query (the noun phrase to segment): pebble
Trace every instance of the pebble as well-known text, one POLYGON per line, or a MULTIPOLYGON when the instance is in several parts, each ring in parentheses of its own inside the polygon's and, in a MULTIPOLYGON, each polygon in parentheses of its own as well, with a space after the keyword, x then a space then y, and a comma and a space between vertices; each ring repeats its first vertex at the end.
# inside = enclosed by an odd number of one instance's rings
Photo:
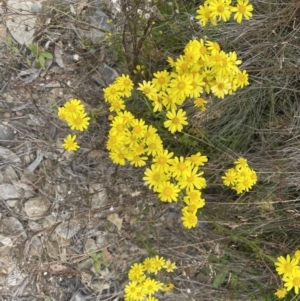
POLYGON ((39 197, 32 198, 30 199, 25 203, 24 210, 27 216, 31 218, 39 218, 44 216, 50 207, 51 204, 46 198, 38 196, 39 197))

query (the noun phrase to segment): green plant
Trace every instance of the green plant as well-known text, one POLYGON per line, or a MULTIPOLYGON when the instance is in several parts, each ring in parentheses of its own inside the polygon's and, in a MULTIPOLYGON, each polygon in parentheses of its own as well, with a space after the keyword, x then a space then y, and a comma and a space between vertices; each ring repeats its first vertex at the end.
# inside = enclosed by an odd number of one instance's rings
POLYGON ((45 50, 38 45, 37 43, 32 43, 34 44, 30 44, 28 47, 30 50, 35 62, 44 70, 45 69, 45 65, 46 59, 49 59, 53 58, 52 54, 46 50, 45 50))
POLYGON ((101 252, 89 251, 88 253, 90 258, 91 258, 93 262, 93 266, 96 272, 99 274, 103 266, 108 267, 109 265, 109 263, 105 262, 103 259, 103 253, 101 252))

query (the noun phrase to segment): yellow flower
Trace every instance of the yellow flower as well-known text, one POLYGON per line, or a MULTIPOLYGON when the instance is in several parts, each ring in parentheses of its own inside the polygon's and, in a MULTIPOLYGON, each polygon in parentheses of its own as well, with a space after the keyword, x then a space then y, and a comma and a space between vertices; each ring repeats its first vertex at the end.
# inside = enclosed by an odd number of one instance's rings
POLYGON ((297 294, 299 293, 300 283, 300 269, 298 265, 296 268, 295 266, 289 274, 284 274, 282 279, 284 282, 284 286, 286 287, 287 291, 290 291, 293 287, 294 289, 295 294, 297 294))
MULTIPOLYGON (((278 257, 276 263, 275 261, 276 270, 279 275, 291 275, 292 273, 295 269, 299 269, 299 267, 297 266, 299 262, 299 260, 295 258, 291 259, 290 255, 287 255, 285 259, 283 256, 278 257)), ((299 284, 300 286, 300 283, 299 284)))
POLYGON ((67 150, 68 151, 75 151, 80 148, 76 141, 76 135, 73 135, 73 137, 70 133, 64 140, 64 143, 62 144, 63 148, 67 150))
POLYGON ((137 282, 136 281, 132 281, 130 282, 126 285, 124 290, 125 292, 125 297, 129 298, 129 300, 135 300, 137 291, 140 289, 137 282))
POLYGON ((210 11, 209 6, 207 2, 205 2, 204 5, 200 5, 197 11, 196 10, 197 14, 196 19, 197 19, 201 22, 201 26, 206 26, 206 25, 209 21, 214 25, 216 25, 216 18, 213 18, 210 11))
POLYGON ((170 152, 169 154, 168 150, 162 150, 153 158, 153 162, 158 169, 159 171, 168 172, 169 170, 170 165, 168 165, 172 162, 171 160, 173 156, 173 152, 170 152))
POLYGON ((182 156, 178 157, 177 156, 172 159, 170 168, 169 169, 172 174, 172 176, 176 178, 177 179, 184 175, 188 174, 189 170, 189 166, 191 166, 191 163, 188 161, 182 156))
POLYGON ((126 151, 125 153, 124 149, 118 148, 115 147, 112 151, 109 152, 109 156, 113 162, 113 163, 121 165, 125 165, 126 161, 126 151))
POLYGON ((81 131, 86 130, 89 124, 90 116, 89 118, 85 112, 81 112, 79 113, 78 113, 68 117, 67 120, 69 127, 73 130, 77 130, 81 131))
POLYGON ((294 257, 299 260, 300 260, 300 250, 299 249, 294 252, 294 257))
POLYGON ((112 111, 118 112, 125 109, 125 105, 123 100, 120 97, 119 99, 115 99, 115 100, 111 102, 111 105, 109 109, 110 112, 114 112, 112 111))
POLYGON ((197 199, 199 200, 188 200, 186 201, 185 199, 185 202, 187 206, 186 206, 188 211, 192 213, 195 212, 199 211, 197 210, 205 206, 205 200, 201 198, 197 199))
POLYGON ((222 176, 223 182, 225 186, 228 186, 235 185, 237 180, 237 171, 233 168, 227 170, 224 176, 222 176))
POLYGON ((250 17, 252 17, 253 6, 252 5, 248 5, 249 0, 239 0, 236 2, 238 2, 236 7, 232 7, 231 10, 232 12, 236 12, 234 16, 234 19, 238 22, 236 23, 241 23, 243 17, 247 20, 249 20, 250 17))
POLYGON ((122 74, 122 75, 118 77, 115 81, 115 85, 116 87, 124 96, 129 97, 131 96, 131 92, 134 86, 133 82, 132 81, 129 76, 129 75, 122 74))
POLYGON ((136 89, 139 90, 148 98, 148 99, 153 101, 157 99, 157 96, 158 92, 156 88, 151 81, 146 82, 144 79, 142 83, 139 83, 139 88, 136 89))
POLYGON ((206 41, 205 46, 206 44, 207 48, 212 54, 217 53, 218 53, 221 49, 220 45, 216 42, 210 41, 206 41))
POLYGON ((175 111, 177 109, 177 105, 175 100, 172 96, 167 93, 163 92, 160 92, 160 96, 162 99, 162 103, 168 111, 172 111, 173 110, 175 111))
POLYGON ((201 155, 201 153, 199 152, 197 153, 192 155, 186 158, 186 160, 192 163, 192 166, 203 166, 208 160, 207 156, 201 155))
POLYGON ((160 287, 160 283, 154 279, 146 278, 142 285, 142 289, 144 292, 146 294, 150 296, 154 294, 158 291, 159 291, 160 287))
POLYGON ((143 265, 139 263, 134 263, 131 267, 128 274, 128 278, 132 281, 139 281, 140 279, 144 274, 145 269, 143 265))
POLYGON ((153 191, 157 192, 158 190, 159 185, 163 182, 167 181, 169 179, 163 171, 159 170, 155 165, 151 165, 151 167, 145 170, 143 180, 147 183, 149 187, 153 189, 153 191))
POLYGON ((63 107, 59 107, 58 110, 58 117, 62 120, 66 120, 68 115, 65 108, 63 107))
POLYGON ((174 270, 175 268, 176 270, 176 265, 175 263, 170 261, 171 260, 166 260, 164 265, 163 268, 168 272, 173 272, 174 270))
POLYGON ((169 120, 165 121, 164 123, 164 127, 165 127, 172 133, 176 132, 177 131, 182 131, 183 127, 183 125, 187 125, 188 124, 186 114, 186 112, 181 109, 180 109, 176 112, 175 110, 169 111, 166 115, 169 120))
POLYGON ((159 135, 156 134, 146 140, 147 148, 147 154, 150 155, 154 156, 158 154, 159 152, 163 150, 163 146, 161 138, 160 139, 159 135))
POLYGON ((286 296, 287 292, 288 291, 284 288, 279 288, 275 293, 276 296, 280 299, 284 298, 286 296))
POLYGON ((182 215, 181 219, 184 227, 188 228, 189 229, 196 227, 197 223, 198 223, 198 219, 195 212, 190 212, 187 207, 184 207, 182 210, 182 215))
POLYGON ((235 164, 237 169, 243 168, 244 167, 248 167, 247 159, 241 157, 239 158, 235 161, 234 160, 234 164, 235 164))
POLYGON ((202 177, 203 172, 198 172, 198 168, 196 167, 194 168, 189 168, 189 171, 184 175, 180 178, 178 184, 181 189, 186 188, 187 191, 192 190, 196 188, 198 189, 202 189, 206 187, 206 181, 204 177, 202 177))
POLYGON ((153 260, 151 258, 147 257, 143 262, 143 265, 145 269, 148 273, 152 273, 153 269, 153 260))
POLYGON ((231 1, 221 0, 210 0, 209 3, 209 9, 211 13, 211 16, 214 17, 221 19, 225 22, 229 20, 231 13, 231 7, 228 3, 232 2, 231 1))
POLYGON ((171 283, 167 284, 165 284, 162 289, 163 292, 167 292, 174 288, 174 285, 171 283))
POLYGON ((216 96, 222 99, 224 99, 225 95, 229 94, 230 90, 232 86, 228 79, 224 77, 217 76, 215 80, 215 82, 211 87, 212 93, 216 96))
POLYGON ((165 70, 161 71, 159 71, 153 74, 154 78, 153 77, 152 82, 157 90, 160 91, 164 91, 167 89, 169 81, 170 81, 170 74, 165 70))
POLYGON ((121 95, 121 94, 118 89, 116 85, 114 84, 112 84, 107 87, 103 89, 104 95, 104 99, 106 102, 110 102, 110 103, 118 99, 120 99, 121 95))
POLYGON ((176 185, 168 181, 164 181, 166 182, 162 182, 158 187, 157 192, 158 190, 160 200, 164 202, 170 202, 170 203, 178 200, 178 194, 180 190, 180 188, 176 185))
POLYGON ((169 87, 167 90, 168 94, 175 98, 177 104, 181 105, 185 99, 187 97, 191 94, 193 90, 193 86, 192 84, 193 80, 193 76, 190 74, 185 74, 181 75, 178 75, 170 81, 169 87))
POLYGON ((124 119, 120 116, 117 115, 113 120, 111 124, 110 134, 112 135, 116 135, 125 134, 127 129, 127 125, 125 124, 124 119))
POLYGON ((143 138, 147 130, 147 126, 145 125, 145 121, 142 119, 133 119, 130 124, 130 125, 132 128, 131 132, 132 132, 133 135, 138 138, 143 138))
POLYGON ((192 202, 201 200, 201 191, 199 190, 190 190, 186 192, 186 196, 184 198, 184 202, 187 204, 192 201, 192 202))
POLYGON ((148 158, 149 157, 138 155, 133 153, 128 156, 128 161, 129 159, 130 164, 136 167, 141 167, 145 165, 146 165, 146 161, 148 158))
POLYGON ((165 263, 165 259, 163 257, 159 257, 157 254, 156 256, 152 258, 153 266, 153 267, 154 274, 158 274, 156 273, 158 272, 164 267, 165 263))
POLYGON ((189 96, 192 98, 196 98, 200 96, 200 95, 203 91, 203 87, 205 84, 202 80, 202 75, 201 75, 198 73, 197 73, 193 75, 193 78, 192 83, 193 89, 189 96))
POLYGON ((247 72, 245 71, 247 70, 242 70, 244 71, 240 71, 236 74, 235 75, 233 80, 234 84, 235 87, 238 88, 243 88, 245 86, 249 85, 248 76, 247 72))
POLYGON ((82 113, 84 112, 84 107, 81 102, 80 100, 76 99, 72 99, 67 102, 66 102, 64 106, 66 114, 71 117, 82 113))

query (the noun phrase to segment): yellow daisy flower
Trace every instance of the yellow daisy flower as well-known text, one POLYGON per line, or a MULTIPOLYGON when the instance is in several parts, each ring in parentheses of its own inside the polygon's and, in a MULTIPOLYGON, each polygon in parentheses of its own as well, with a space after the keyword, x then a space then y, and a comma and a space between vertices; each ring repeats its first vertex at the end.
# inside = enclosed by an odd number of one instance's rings
POLYGON ((75 151, 81 147, 77 144, 76 139, 76 135, 73 135, 73 137, 70 133, 64 140, 62 145, 64 149, 66 149, 68 151, 75 151))
POLYGON ((186 114, 186 112, 181 109, 180 109, 176 112, 175 110, 169 111, 166 115, 166 116, 168 119, 168 120, 164 122, 164 127, 166 127, 171 133, 175 133, 177 131, 182 131, 183 127, 183 125, 187 125, 188 124, 186 114))

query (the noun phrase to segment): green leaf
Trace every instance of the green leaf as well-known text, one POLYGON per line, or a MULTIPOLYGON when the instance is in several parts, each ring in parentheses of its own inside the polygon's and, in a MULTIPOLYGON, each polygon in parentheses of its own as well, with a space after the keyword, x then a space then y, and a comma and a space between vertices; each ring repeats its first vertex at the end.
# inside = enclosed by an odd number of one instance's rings
POLYGON ((213 282, 213 286, 214 288, 218 288, 224 281, 227 275, 227 272, 226 271, 222 271, 218 273, 215 278, 213 282))
POLYGON ((101 263, 97 262, 94 262, 93 265, 94 268, 97 273, 100 273, 101 269, 101 263))
POLYGON ((38 44, 31 44, 27 47, 31 50, 33 56, 36 57, 37 57, 39 52, 39 48, 38 44))
POLYGON ((39 56, 38 58, 38 62, 43 70, 45 69, 45 58, 43 56, 39 56))
POLYGON ((41 56, 42 56, 47 59, 49 59, 53 58, 52 54, 47 51, 43 51, 41 54, 41 56))

